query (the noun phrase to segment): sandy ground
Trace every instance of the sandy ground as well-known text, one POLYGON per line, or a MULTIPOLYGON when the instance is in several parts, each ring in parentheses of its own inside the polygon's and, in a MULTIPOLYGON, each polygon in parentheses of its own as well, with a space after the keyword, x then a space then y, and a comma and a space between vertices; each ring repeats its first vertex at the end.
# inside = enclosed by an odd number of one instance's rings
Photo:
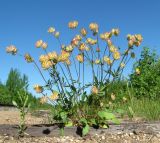
MULTIPOLYGON (((81 137, 68 136, 60 137, 30 137, 18 138, 20 139, 10 136, 6 135, 8 134, 0 135, 0 143, 160 143, 160 132, 156 134, 149 134, 141 133, 135 134, 131 132, 126 133, 118 132, 120 133, 108 134, 103 134, 105 133, 100 134, 96 134, 91 136, 87 136, 83 138, 81 137)), ((19 122, 19 112, 17 111, 0 111, 0 124, 10 124, 8 125, 14 124, 18 124, 19 122)), ((28 114, 26 117, 26 123, 29 124, 43 124, 48 123, 48 119, 47 116, 45 116, 39 117, 28 114)))
MULTIPOLYGON (((0 111, 0 124, 18 124, 20 120, 19 116, 19 112, 17 111, 0 111)), ((27 113, 26 120, 26 124, 44 124, 48 122, 48 118, 46 117, 39 117, 33 116, 29 113, 28 115, 27 113)))

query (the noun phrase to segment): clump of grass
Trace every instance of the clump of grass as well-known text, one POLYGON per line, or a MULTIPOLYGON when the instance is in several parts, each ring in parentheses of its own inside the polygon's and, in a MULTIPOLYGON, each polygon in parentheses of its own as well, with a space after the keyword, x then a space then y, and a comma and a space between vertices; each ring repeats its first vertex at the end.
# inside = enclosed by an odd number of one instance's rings
POLYGON ((123 104, 117 105, 121 108, 125 110, 130 117, 141 117, 147 121, 151 121, 160 120, 160 99, 155 100, 151 100, 147 98, 135 99, 137 98, 131 98, 133 99, 129 100, 127 104, 123 104))

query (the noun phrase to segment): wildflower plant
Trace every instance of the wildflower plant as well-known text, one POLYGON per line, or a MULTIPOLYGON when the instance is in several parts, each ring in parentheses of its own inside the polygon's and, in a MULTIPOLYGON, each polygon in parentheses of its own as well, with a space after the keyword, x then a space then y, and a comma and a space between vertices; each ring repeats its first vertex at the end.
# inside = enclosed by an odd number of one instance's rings
POLYGON ((26 124, 25 123, 25 118, 30 108, 31 104, 29 102, 29 96, 26 91, 20 90, 22 91, 18 91, 17 93, 19 102, 18 102, 14 100, 12 102, 15 107, 19 110, 20 116, 20 121, 19 125, 18 136, 22 137, 26 134, 27 135, 29 134, 25 133, 25 131, 27 128, 26 124))
MULTIPOLYGON (((89 23, 89 31, 85 28, 81 28, 78 33, 70 40, 68 45, 64 45, 61 41, 60 32, 53 27, 49 27, 48 32, 50 35, 55 37, 58 41, 61 52, 59 53, 55 51, 48 52, 48 44, 42 40, 38 40, 35 44, 35 48, 41 48, 44 52, 44 54, 40 55, 39 60, 41 67, 41 69, 38 65, 32 56, 28 53, 24 55, 26 62, 35 64, 41 75, 46 85, 35 85, 34 88, 36 92, 43 95, 41 99, 41 103, 48 102, 52 103, 54 107, 54 119, 59 122, 62 129, 66 126, 71 125, 76 125, 81 127, 82 131, 82 135, 87 134, 89 130, 89 126, 107 127, 107 121, 118 122, 115 116, 107 107, 113 103, 117 96, 113 93, 108 96, 108 85, 121 78, 123 71, 129 60, 135 56, 134 51, 134 46, 138 47, 141 43, 143 39, 140 34, 132 35, 128 34, 127 37, 128 44, 127 49, 123 52, 119 51, 122 50, 116 46, 112 41, 112 37, 117 37, 120 33, 119 29, 115 28, 107 32, 101 33, 99 31, 99 25, 96 23, 89 23), (49 73, 51 79, 47 80, 44 76, 42 70, 43 70, 49 73), (99 43, 104 42, 106 46, 103 49, 99 43), (44 91, 49 90, 51 94, 50 95, 44 91), (91 79, 86 78, 91 75, 91 79), (92 92, 88 93, 89 89, 92 92)), ((78 26, 78 21, 72 21, 68 23, 68 28, 72 30, 76 30, 78 26)), ((7 52, 13 54, 13 55, 17 54, 17 49, 15 50, 12 46, 7 48, 7 52)))

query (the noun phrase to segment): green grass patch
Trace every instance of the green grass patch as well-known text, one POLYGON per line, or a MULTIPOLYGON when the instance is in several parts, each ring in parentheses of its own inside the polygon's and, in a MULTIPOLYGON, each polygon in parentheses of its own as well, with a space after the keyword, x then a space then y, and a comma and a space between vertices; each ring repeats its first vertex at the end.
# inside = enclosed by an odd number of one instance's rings
POLYGON ((127 111, 125 112, 131 117, 141 117, 148 121, 151 121, 160 120, 160 99, 150 100, 152 99, 145 98, 139 99, 133 98, 126 104, 121 104, 117 105, 119 109, 120 108, 125 110, 123 111, 127 111))

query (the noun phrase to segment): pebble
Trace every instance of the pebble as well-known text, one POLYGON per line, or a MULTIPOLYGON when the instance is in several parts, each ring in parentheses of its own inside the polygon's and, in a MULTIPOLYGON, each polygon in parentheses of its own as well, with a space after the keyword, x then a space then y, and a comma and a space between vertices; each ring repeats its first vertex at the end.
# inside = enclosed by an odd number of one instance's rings
POLYGON ((136 135, 132 133, 124 133, 122 134, 99 134, 91 135, 91 137, 87 137, 87 135, 85 138, 69 136, 59 137, 26 137, 18 139, 14 138, 15 137, 5 136, 1 136, 0 134, 0 143, 113 143, 111 142, 118 143, 122 143, 120 142, 127 143, 136 143, 140 142, 145 143, 149 141, 149 142, 154 143, 160 143, 160 134, 154 135, 156 136, 150 137, 153 135, 145 134, 140 134, 136 135), (149 140, 150 138, 150 142, 149 140))

